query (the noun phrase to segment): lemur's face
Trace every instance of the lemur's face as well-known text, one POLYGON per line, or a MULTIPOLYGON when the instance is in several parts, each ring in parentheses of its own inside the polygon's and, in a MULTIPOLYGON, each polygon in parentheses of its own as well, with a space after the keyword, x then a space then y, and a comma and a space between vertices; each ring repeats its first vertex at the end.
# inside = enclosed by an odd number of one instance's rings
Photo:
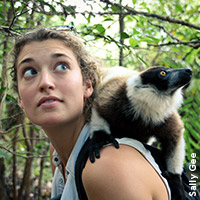
POLYGON ((179 88, 189 83, 192 77, 192 72, 191 70, 186 68, 178 69, 174 69, 162 67, 153 67, 155 68, 151 68, 142 73, 141 76, 142 84, 147 86, 147 85, 155 87, 157 89, 162 92, 166 92, 172 94, 179 88))

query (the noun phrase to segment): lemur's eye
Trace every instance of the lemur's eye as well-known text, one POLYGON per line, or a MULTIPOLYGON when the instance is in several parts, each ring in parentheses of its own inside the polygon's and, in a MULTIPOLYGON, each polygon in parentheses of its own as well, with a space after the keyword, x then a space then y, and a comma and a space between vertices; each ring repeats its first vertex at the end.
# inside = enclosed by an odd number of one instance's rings
POLYGON ((161 71, 160 74, 162 76, 166 76, 167 73, 165 71, 161 71))

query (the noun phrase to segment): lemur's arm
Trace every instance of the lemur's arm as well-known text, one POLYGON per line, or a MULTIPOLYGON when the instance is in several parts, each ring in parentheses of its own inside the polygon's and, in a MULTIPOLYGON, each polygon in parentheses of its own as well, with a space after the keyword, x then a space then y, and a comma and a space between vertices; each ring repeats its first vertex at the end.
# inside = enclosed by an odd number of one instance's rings
POLYGON ((89 125, 90 127, 90 137, 89 154, 90 160, 92 163, 95 162, 95 158, 100 158, 100 149, 104 146, 110 143, 114 145, 117 148, 119 148, 118 142, 115 139, 111 134, 110 130, 109 125, 106 121, 106 120, 101 117, 98 113, 94 107, 92 110, 92 115, 91 120, 89 125))
POLYGON ((91 162, 93 163, 95 162, 95 158, 100 158, 100 149, 104 146, 108 144, 113 144, 115 148, 119 148, 119 145, 116 139, 110 134, 105 133, 103 130, 98 131, 94 132, 92 137, 90 141, 89 148, 89 157, 91 162))

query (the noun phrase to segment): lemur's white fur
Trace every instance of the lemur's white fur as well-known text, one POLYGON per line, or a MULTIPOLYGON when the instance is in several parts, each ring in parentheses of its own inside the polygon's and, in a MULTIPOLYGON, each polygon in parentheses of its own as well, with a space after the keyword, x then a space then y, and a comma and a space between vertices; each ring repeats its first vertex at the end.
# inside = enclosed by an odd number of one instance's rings
POLYGON ((115 77, 121 78, 119 77, 123 77, 125 76, 130 77, 131 75, 138 74, 138 72, 124 67, 118 66, 114 67, 108 68, 103 68, 102 71, 102 75, 103 79, 101 84, 105 84, 108 81, 114 77, 117 78, 115 77))
POLYGON ((153 136, 149 138, 147 144, 149 145, 153 145, 156 141, 157 143, 157 139, 153 136))
POLYGON ((185 157, 185 141, 183 136, 184 130, 183 128, 182 132, 182 136, 178 139, 180 139, 177 144, 174 150, 170 155, 170 157, 168 157, 166 162, 167 164, 167 168, 169 172, 177 174, 181 174, 183 170, 183 165, 185 157))
POLYGON ((90 124, 91 122, 92 126, 90 126, 90 138, 92 138, 94 132, 99 130, 103 130, 108 134, 110 134, 110 130, 109 125, 106 120, 103 119, 98 113, 95 108, 92 108, 92 114, 90 124))
POLYGON ((183 100, 182 93, 182 88, 178 89, 173 96, 164 94, 165 93, 157 92, 157 91, 153 86, 149 85, 145 87, 142 86, 140 75, 139 74, 130 77, 127 82, 127 96, 131 102, 133 106, 134 110, 134 118, 137 118, 138 116, 142 117, 145 123, 147 124, 149 123, 158 124, 162 122, 173 113, 176 109, 180 107, 183 100))

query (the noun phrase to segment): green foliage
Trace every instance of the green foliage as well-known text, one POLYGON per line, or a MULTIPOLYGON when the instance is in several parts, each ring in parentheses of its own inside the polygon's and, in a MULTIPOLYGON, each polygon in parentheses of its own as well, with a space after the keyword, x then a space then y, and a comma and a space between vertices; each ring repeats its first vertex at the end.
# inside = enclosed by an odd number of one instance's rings
MULTIPOLYGON (((199 154, 200 146, 200 120, 199 122, 200 116, 200 91, 199 86, 200 80, 194 80, 193 83, 192 87, 187 91, 185 95, 186 97, 183 104, 184 105, 180 110, 185 127, 185 133, 184 133, 186 144, 186 163, 191 161, 191 154, 194 153, 199 154)), ((198 171, 199 170, 200 164, 200 160, 197 160, 198 171)))

